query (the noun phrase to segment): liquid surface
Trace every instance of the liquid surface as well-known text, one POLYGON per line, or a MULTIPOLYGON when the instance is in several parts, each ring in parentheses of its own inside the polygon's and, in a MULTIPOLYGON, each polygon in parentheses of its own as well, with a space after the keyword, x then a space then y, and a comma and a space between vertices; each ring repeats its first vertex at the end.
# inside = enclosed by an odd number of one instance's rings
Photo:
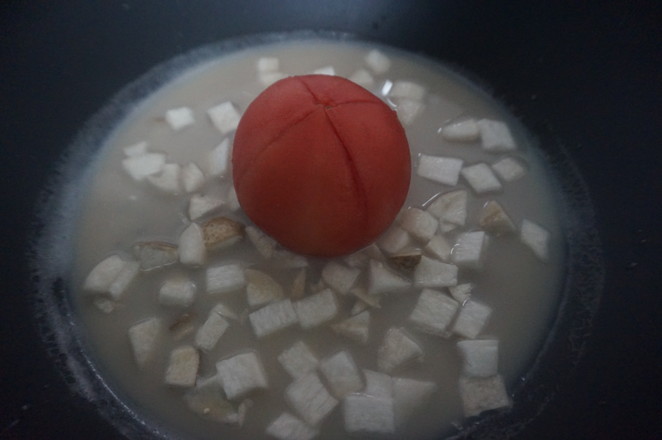
MULTIPOLYGON (((335 334, 327 324, 304 332, 297 325, 258 340, 247 321, 232 323, 213 350, 201 354, 199 377, 215 375, 217 361, 247 350, 258 352, 268 376, 270 390, 249 396, 253 403, 241 428, 202 419, 188 408, 183 397, 187 390, 163 384, 170 350, 192 341, 193 334, 179 341, 164 337, 154 362, 141 371, 136 365, 126 331, 135 324, 155 315, 172 324, 185 312, 193 314, 196 327, 205 322, 211 308, 221 301, 240 315, 248 308, 243 290, 217 296, 205 293, 204 269, 176 265, 139 274, 111 313, 103 313, 92 303, 95 298, 80 289, 90 271, 107 256, 118 252, 130 257, 134 242, 152 240, 176 243, 189 222, 186 215, 190 194, 171 195, 129 177, 123 167, 124 147, 146 141, 149 151, 164 153, 169 163, 196 163, 207 175, 204 186, 197 192, 226 199, 231 185, 231 170, 220 177, 208 177, 209 153, 226 138, 231 142, 232 132, 224 136, 210 121, 206 110, 228 100, 241 112, 265 87, 258 80, 256 61, 263 56, 278 57, 280 72, 304 75, 331 64, 338 75, 349 77, 360 68, 370 71, 364 59, 372 47, 347 42, 307 41, 278 44, 245 50, 191 69, 138 105, 114 131, 90 171, 75 240, 74 294, 91 356, 105 380, 130 407, 183 435, 200 438, 266 439, 265 427, 285 410, 296 414, 283 399, 284 390, 292 381, 275 357, 295 342, 303 339, 321 360, 343 349, 349 352, 360 369, 377 370, 376 354, 388 327, 405 327, 425 352, 424 362, 398 371, 392 375, 435 382, 438 389, 424 407, 418 410, 399 434, 401 438, 436 438, 463 418, 458 383, 461 367, 454 336, 447 339, 419 332, 408 320, 422 288, 383 297, 380 309, 372 310, 368 345, 360 345, 335 334), (196 303, 185 309, 160 306, 157 292, 164 281, 176 273, 190 278, 197 286, 196 303), (192 109, 195 123, 176 132, 163 120, 167 110, 184 106, 192 109)), ((543 165, 516 122, 486 94, 453 73, 416 57, 380 49, 390 60, 390 68, 384 73, 371 72, 375 84, 368 88, 382 98, 385 81, 410 81, 425 87, 422 111, 405 128, 412 152, 412 184, 405 206, 421 208, 434 196, 460 187, 469 190, 467 226, 446 234, 451 245, 459 232, 478 230, 479 209, 489 200, 498 200, 518 227, 527 218, 550 232, 550 254, 543 263, 519 239, 517 235, 490 238, 481 270, 459 269, 458 283, 475 283, 472 298, 490 306, 494 312, 479 336, 499 339, 499 372, 509 386, 523 373, 548 330, 556 304, 562 264, 561 233, 553 202, 553 192, 543 165), (420 154, 461 158, 466 166, 481 162, 491 164, 505 157, 516 157, 526 163, 526 175, 514 182, 504 182, 502 191, 477 196, 462 177, 456 186, 445 186, 416 175, 420 154), (517 144, 516 151, 497 154, 480 149, 480 142, 450 142, 438 130, 449 122, 465 118, 503 120, 510 126, 517 144)), ((262 258, 247 239, 233 247, 208 254, 207 265, 237 263, 270 273, 287 291, 299 269, 282 269, 276 262, 262 258)), ((346 438, 340 405, 319 427, 319 439, 346 438)), ((326 260, 308 259, 306 294, 318 283, 326 260)), ((335 294, 341 309, 333 324, 349 316, 354 300, 352 296, 335 294)), ((243 213, 224 208, 219 213, 250 225, 243 213)), ((357 283, 365 283, 365 269, 357 283)))

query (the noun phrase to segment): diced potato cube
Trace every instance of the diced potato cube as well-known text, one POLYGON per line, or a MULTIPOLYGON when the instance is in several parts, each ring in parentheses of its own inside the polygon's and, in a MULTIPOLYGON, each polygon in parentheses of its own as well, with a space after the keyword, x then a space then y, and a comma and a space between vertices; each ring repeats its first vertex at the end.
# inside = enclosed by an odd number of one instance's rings
POLYGON ((247 301, 250 307, 258 307, 284 298, 284 292, 279 283, 266 273, 252 269, 246 269, 245 274, 247 282, 246 290, 247 294, 247 301))
POLYGON ((235 107, 231 102, 224 102, 214 107, 210 108, 207 112, 213 124, 223 135, 235 130, 240 120, 241 116, 235 107))
POLYGON ((179 259, 182 264, 193 266, 199 266, 204 264, 206 260, 206 251, 204 243, 204 238, 202 229, 195 223, 191 223, 181 234, 179 238, 179 259))
POLYGON ((448 287, 452 297, 461 304, 463 304, 470 298, 471 292, 474 287, 474 283, 463 283, 465 284, 460 284, 456 286, 448 287))
POLYGON ((343 413, 345 429, 348 433, 393 434, 395 431, 395 419, 393 399, 380 398, 371 396, 357 394, 359 395, 350 395, 345 398, 343 402, 343 413))
POLYGON ((432 237, 425 247, 425 251, 444 262, 450 262, 452 247, 444 237, 440 235, 435 235, 437 236, 432 237))
POLYGON ((420 176, 448 186, 455 186, 458 182, 460 173, 464 162, 460 159, 421 154, 419 158, 419 162, 417 170, 417 174, 420 176))
POLYGON ((191 387, 195 385, 196 378, 199 366, 199 353, 193 346, 183 346, 174 349, 171 353, 165 375, 165 383, 172 386, 191 387))
MULTIPOLYGON (((194 340, 195 346, 205 351, 211 351, 216 345, 229 326, 229 324, 225 318, 220 314, 218 309, 215 306, 210 312, 207 319, 197 331, 194 340)), ((225 307, 222 304, 221 307, 225 307)))
POLYGON ((518 180, 526 174, 526 169, 524 165, 518 159, 510 157, 506 157, 492 164, 492 168, 501 179, 507 182, 518 180))
POLYGON ((393 86, 389 93, 389 96, 395 98, 404 98, 413 100, 417 101, 421 101, 424 97, 426 92, 424 87, 420 85, 410 81, 403 80, 395 81, 393 86))
POLYGON ((331 289, 325 289, 320 292, 302 299, 294 303, 294 307, 300 324, 303 329, 309 329, 318 326, 331 320, 338 314, 338 305, 334 294, 331 289))
POLYGON ((150 270, 176 263, 178 259, 178 250, 176 245, 170 243, 159 241, 150 241, 148 242, 139 242, 134 245, 133 248, 134 253, 140 261, 140 268, 143 270, 150 270))
POLYGON ((191 109, 187 107, 180 107, 167 110, 165 114, 165 119, 169 126, 174 130, 179 130, 194 123, 194 118, 193 113, 191 109))
POLYGON ((463 362, 462 374, 467 377, 482 377, 482 378, 494 376, 498 373, 498 340, 490 339, 484 339, 482 340, 466 340, 460 341, 456 344, 463 362))
POLYGON ((218 376, 223 386, 224 391, 228 399, 233 400, 244 396, 254 391, 268 388, 267 378, 263 367, 257 355, 253 352, 245 352, 220 361, 216 365, 218 376))
POLYGON ((243 270, 239 264, 227 264, 225 265, 221 265, 208 267, 206 271, 206 282, 207 292, 210 294, 226 293, 242 289, 246 284, 246 279, 243 270))
POLYGON ((457 285, 457 276, 458 270, 457 266, 432 259, 423 255, 420 262, 417 266, 414 272, 414 284, 421 287, 447 287, 457 285))
POLYGON ((424 405, 437 388, 436 383, 406 378, 393 378, 393 395, 396 426, 400 427, 407 423, 412 414, 416 411, 423 408, 424 405))
POLYGON ((305 343, 301 341, 298 341, 278 355, 278 360, 283 367, 292 378, 296 379, 303 376, 312 371, 315 371, 319 363, 319 361, 315 355, 305 343))
POLYGON ((248 317, 256 337, 261 338, 293 325, 298 322, 297 314, 290 300, 288 299, 271 303, 260 309, 249 314, 248 317))
POLYGON ((449 223, 460 226, 465 226, 467 215, 467 198, 468 194, 466 190, 456 190, 441 195, 434 199, 427 208, 428 211, 439 219, 442 223, 449 223))
POLYGON ((276 241, 272 238, 267 235, 259 229, 253 226, 248 226, 244 229, 248 238, 262 257, 269 259, 273 256, 274 250, 276 246, 276 241))
POLYGON ((547 261, 549 257, 549 244, 550 234, 547 230, 530 220, 524 219, 522 222, 520 233, 520 240, 533 251, 536 256, 543 261, 547 261))
POLYGON ((326 75, 332 76, 335 75, 335 70, 333 66, 325 66, 320 68, 316 69, 312 72, 313 74, 326 75))
POLYGON ((233 185, 229 187, 228 192, 226 197, 227 203, 227 208, 232 211, 237 211, 240 207, 240 206, 234 186, 233 185))
POLYGON ((458 266, 476 269, 480 268, 482 264, 483 253, 487 243, 487 238, 485 232, 481 231, 477 231, 473 232, 466 232, 459 235, 456 243, 453 248, 451 258, 452 262, 458 266))
POLYGON ((142 141, 125 147, 123 149, 124 154, 129 157, 145 155, 147 152, 148 143, 146 141, 142 141))
POLYGON ((214 308, 215 312, 217 313, 225 318, 237 321, 240 319, 236 312, 235 312, 230 308, 222 303, 218 303, 214 308))
POLYGON ((212 176, 224 176, 228 171, 230 160, 230 146, 229 139, 225 138, 222 142, 209 153, 208 174, 212 176))
POLYGON ((363 390, 363 394, 375 397, 388 399, 393 397, 393 378, 386 374, 364 369, 363 371, 366 383, 365 389, 363 390))
POLYGON ((140 269, 140 264, 135 261, 126 261, 124 266, 109 287, 108 292, 112 299, 118 300, 138 274, 140 269))
POLYGON ((186 308, 193 304, 196 292, 196 286, 194 282, 184 277, 174 277, 166 280, 162 285, 159 291, 158 299, 159 303, 166 306, 170 306, 186 308))
POLYGON ((479 218, 479 225, 487 232, 498 236, 515 232, 516 228, 511 219, 499 203, 493 200, 485 203, 481 211, 479 218))
POLYGON ((491 308, 484 304, 473 300, 469 300, 464 303, 459 312, 453 327, 453 332, 463 337, 472 339, 478 336, 486 324, 492 312, 491 308))
POLYGON ((484 411, 489 410, 507 407, 511 406, 511 401, 507 393, 503 379, 499 374, 488 378, 474 378, 460 377, 459 382, 460 395, 465 416, 469 417, 478 415, 484 411))
POLYGON ((324 376, 334 396, 340 399, 351 393, 361 391, 364 387, 364 383, 359 371, 351 355, 346 351, 341 351, 327 358, 322 360, 319 365, 319 369, 324 376))
POLYGON ((181 172, 181 178, 182 186, 185 192, 190 193, 197 191, 203 186, 205 178, 203 172, 194 162, 190 162, 182 167, 181 172))
POLYGON ((500 121, 482 119, 477 122, 480 131, 482 143, 482 148, 491 152, 499 152, 510 151, 516 149, 516 145, 509 128, 506 124, 500 121))
POLYGON ((288 413, 284 412, 276 419, 269 424, 266 429, 266 433, 279 440, 311 440, 319 434, 319 431, 299 419, 288 413))
POLYGON ((366 55, 364 59, 368 67, 374 72, 378 74, 383 74, 387 72, 390 68, 391 64, 390 59, 379 50, 373 49, 366 55))
POLYGON ((392 255, 388 257, 388 262, 394 267, 399 270, 409 272, 413 271, 420 261, 422 256, 422 251, 419 249, 414 249, 412 250, 402 251, 392 255))
POLYGON ((209 250, 213 250, 225 248, 231 246, 241 240, 244 236, 244 225, 226 217, 217 217, 209 220, 202 225, 203 237, 205 247, 209 250))
POLYGON ((359 269, 347 267, 334 261, 329 261, 322 270, 322 278, 332 289, 341 294, 347 294, 355 283, 360 273, 359 269))
POLYGON ((392 254, 400 251, 411 243, 409 234, 403 229, 398 226, 393 225, 381 236, 378 242, 379 247, 387 253, 392 254))
POLYGON ((224 204, 223 200, 214 196, 195 194, 190 197, 188 211, 189 218, 193 221, 199 219, 220 209, 224 204))
POLYGON ((375 81, 373 77, 367 70, 363 69, 359 69, 351 75, 348 79, 353 82, 363 87, 368 88, 373 86, 375 81))
POLYGON ((338 404, 338 400, 331 396, 326 389, 315 372, 312 372, 300 377, 287 387, 285 393, 286 400, 305 422, 312 426, 316 426, 329 415, 338 404))
POLYGON ((405 366, 413 361, 421 360, 424 354, 419 344, 414 341, 403 329, 395 328, 390 328, 386 333, 384 340, 378 350, 378 369, 383 372, 390 373, 405 366))
POLYGON ((332 329, 337 333, 361 344, 367 344, 369 337, 370 314, 367 310, 365 311, 350 317, 336 324, 332 325, 332 329))
POLYGON ((373 295, 378 295, 406 290, 411 286, 411 282, 393 272, 382 263, 371 259, 369 266, 368 281, 368 294, 373 295))
POLYGON ((422 113, 425 107, 423 103, 417 100, 408 99, 402 98, 394 98, 394 100, 396 107, 397 116, 400 122, 404 125, 410 125, 416 118, 416 117, 422 113))
POLYGON ((139 368, 143 369, 153 359, 158 347, 160 338, 162 331, 162 324, 160 318, 151 318, 134 325, 128 329, 128 333, 131 346, 135 361, 139 368))
POLYGON ((442 336, 447 336, 449 327, 458 310, 459 306, 458 302, 443 293, 429 289, 423 289, 419 297, 416 305, 410 316, 409 320, 413 322, 416 327, 422 331, 435 335, 442 336))
POLYGON ((256 67, 258 72, 275 72, 279 70, 279 59, 275 57, 260 57, 256 63, 256 67))
POLYGON ((225 398, 220 381, 216 374, 210 378, 202 380, 198 380, 195 387, 188 391, 184 397, 187 404, 188 408, 203 418, 217 422, 224 423, 237 423, 238 419, 238 415, 234 405, 227 400, 225 398))
POLYGON ((145 154, 130 156, 122 160, 122 165, 125 171, 136 181, 142 181, 149 176, 160 172, 165 164, 165 155, 160 153, 145 153, 145 154))
POLYGON ((111 255, 100 262, 92 269, 86 278, 83 288, 88 291, 98 293, 106 293, 109 291, 112 284, 117 278, 127 262, 118 255, 111 255))
POLYGON ((406 210, 402 216, 400 224, 403 229, 411 234, 415 238, 427 243, 437 231, 439 223, 437 219, 429 213, 417 208, 411 208, 406 210))
POLYGON ((503 188, 501 184, 494 174, 489 166, 484 163, 479 163, 474 165, 463 168, 461 173, 464 178, 472 188, 476 194, 482 194, 500 191, 503 188))
POLYGON ((444 139, 451 141, 466 142, 470 142, 478 140, 480 136, 480 131, 475 119, 467 119, 459 121, 452 122, 444 126, 441 131, 441 134, 444 139))

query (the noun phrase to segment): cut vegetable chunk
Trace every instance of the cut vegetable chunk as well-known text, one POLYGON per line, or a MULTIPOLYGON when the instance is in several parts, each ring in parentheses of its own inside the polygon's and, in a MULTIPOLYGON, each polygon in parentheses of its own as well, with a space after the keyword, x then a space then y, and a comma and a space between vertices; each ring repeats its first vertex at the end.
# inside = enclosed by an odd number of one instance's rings
POLYGON ((308 425, 304 422, 290 414, 285 412, 267 426, 266 433, 274 437, 279 440, 311 440, 319 434, 318 430, 308 425))
POLYGON ((205 177, 201 169, 193 162, 189 162, 181 168, 181 178, 182 186, 185 192, 190 193, 197 191, 203 186, 205 177))
POLYGON ((338 305, 334 294, 331 289, 325 289, 320 292, 309 296, 301 300, 297 301, 294 305, 300 324, 303 329, 309 329, 320 325, 333 319, 338 312, 338 305))
POLYGON ((244 225, 226 217, 216 217, 205 222, 202 227, 204 243, 207 250, 215 250, 225 248, 231 246, 241 240, 244 235, 244 225))
POLYGON ((267 378, 262 365, 257 355, 251 351, 246 353, 242 353, 221 361, 216 364, 218 376, 223 386, 224 391, 229 400, 233 400, 246 395, 254 391, 268 388, 267 378))
POLYGON ((366 383, 365 389, 363 390, 363 394, 375 397, 388 399, 393 397, 393 378, 386 374, 364 369, 363 371, 366 383))
POLYGON ((461 304, 463 304, 470 298, 471 292, 474 287, 474 283, 466 283, 455 286, 448 287, 452 297, 461 304))
POLYGON ((389 96, 395 98, 403 98, 410 99, 416 101, 420 101, 424 98, 425 94, 425 88, 422 86, 413 82, 404 80, 399 80, 394 82, 393 86, 389 92, 389 96))
POLYGON ((500 204, 497 202, 492 200, 485 203, 481 211, 479 218, 479 225, 487 232, 499 236, 515 232, 516 228, 511 219, 500 204))
POLYGON ((324 75, 331 75, 331 76, 335 75, 335 70, 333 66, 326 66, 316 69, 312 72, 313 74, 324 75))
POLYGON ((241 116, 234 106, 231 102, 224 102, 214 107, 210 108, 207 112, 213 124, 222 134, 226 134, 236 129, 239 123, 241 116))
POLYGON ((405 366, 413 361, 421 360, 424 354, 419 344, 414 341, 403 329, 395 328, 390 328, 386 333, 384 340, 378 350, 378 369, 383 372, 390 373, 405 366))
POLYGON ((266 273, 252 269, 246 269, 245 274, 247 282, 246 290, 247 294, 247 301, 250 307, 254 307, 261 306, 280 299, 284 298, 284 292, 279 283, 266 273))
POLYGON ((435 235, 437 236, 432 237, 425 247, 425 251, 444 262, 450 262, 450 258, 452 250, 452 247, 444 237, 440 235, 435 235))
POLYGON ((147 176, 147 181, 156 188, 166 193, 173 194, 179 193, 180 189, 180 185, 181 165, 174 163, 167 163, 162 167, 161 171, 155 174, 147 176))
POLYGON ((140 264, 135 261, 126 261, 118 275, 113 281, 109 287, 108 292, 112 299, 117 300, 121 297, 128 287, 138 274, 140 269, 140 264))
POLYGON ((220 209, 224 205, 224 201, 217 197, 206 195, 194 194, 189 201, 188 214, 191 221, 199 219, 220 209))
POLYGON ((473 300, 468 300, 463 305, 453 326, 453 332, 463 337, 472 339, 478 336, 486 324, 492 312, 491 308, 484 304, 473 300))
POLYGON ((432 237, 438 229, 438 220, 429 213, 417 208, 410 208, 405 211, 402 217, 400 224, 403 229, 411 234, 415 238, 427 243, 432 237))
POLYGON ((492 164, 492 168, 501 179, 507 182, 511 182, 519 179, 526 174, 526 169, 524 165, 522 165, 521 161, 515 158, 510 157, 506 157, 492 164))
POLYGON ((458 266, 476 269, 481 268, 485 246, 486 248, 487 238, 485 232, 481 231, 463 233, 458 236, 457 241, 452 251, 451 258, 452 262, 458 266))
POLYGON ((178 258, 178 250, 176 245, 170 243, 159 241, 151 241, 147 242, 138 242, 133 247, 133 252, 140 261, 140 268, 146 271, 166 266, 177 262, 178 258))
POLYGON ((350 393, 361 391, 364 387, 364 383, 360 373, 351 355, 346 351, 341 351, 328 358, 322 360, 319 365, 319 369, 324 376, 332 392, 335 397, 341 399, 350 393))
POLYGON ((361 344, 367 344, 369 337, 370 315, 369 311, 364 311, 340 322, 336 324, 332 325, 332 329, 337 333, 361 344))
POLYGON ((376 308, 380 308, 380 297, 377 295, 368 294, 366 290, 362 287, 356 287, 351 290, 350 293, 357 298, 363 303, 368 307, 376 308))
POLYGON ((395 418, 397 427, 403 426, 416 411, 422 409, 424 404, 429 400, 432 394, 436 391, 437 387, 433 382, 416 380, 407 378, 393 378, 393 394, 395 418))
POLYGON ((338 400, 331 396, 326 389, 315 372, 310 372, 296 380, 287 387, 285 393, 286 400, 305 422, 311 425, 316 426, 329 415, 338 404, 338 400))
POLYGON ((227 202, 227 208, 232 211, 236 211, 239 210, 240 206, 237 196, 236 191, 234 186, 230 186, 228 190, 226 198, 227 202))
POLYGON ((279 59, 276 57, 260 57, 256 63, 256 67, 259 72, 275 72, 279 70, 279 59))
POLYGON ((229 264, 225 265, 213 266, 206 269, 206 282, 207 292, 211 294, 226 293, 241 289, 246 285, 246 281, 243 270, 239 264, 229 264))
POLYGON ((457 285, 457 276, 458 270, 457 266, 432 259, 423 255, 420 262, 417 266, 414 273, 414 281, 415 285, 423 287, 445 287, 457 285))
POLYGON ((482 119, 477 122, 480 132, 482 143, 482 148, 491 152, 497 152, 510 151, 516 149, 516 145, 509 128, 506 124, 500 121, 486 119, 482 119))
POLYGON ((209 378, 197 381, 196 386, 189 391, 184 397, 188 407, 194 412, 203 418, 217 422, 230 424, 238 422, 238 415, 233 404, 227 400, 225 398, 220 381, 217 374, 209 378))
POLYGON ((383 263, 371 259, 369 266, 368 283, 368 294, 373 295, 378 295, 405 290, 411 286, 411 282, 388 269, 383 263))
POLYGON ((174 277, 168 279, 164 282, 159 290, 158 300, 160 304, 167 306, 182 307, 184 308, 192 305, 195 298, 196 288, 195 283, 185 277, 174 277))
POLYGON ((142 141, 125 147, 123 149, 124 154, 129 157, 145 155, 147 152, 148 143, 146 141, 142 141))
POLYGON ((452 122, 444 126, 441 131, 441 134, 443 138, 450 141, 465 142, 470 142, 478 140, 480 136, 480 133, 478 125, 474 119, 469 119, 465 120, 452 122))
POLYGON ((364 59, 368 67, 374 72, 378 74, 383 74, 387 72, 390 68, 391 64, 390 59, 386 55, 379 51, 375 49, 368 52, 364 59))
MULTIPOLYGON (((194 340, 195 346, 205 351, 212 350, 216 345, 229 326, 229 324, 225 318, 219 313, 221 311, 216 306, 211 310, 207 319, 197 331, 194 340)), ((224 308, 223 304, 219 305, 224 308)))
POLYGON ((322 278, 332 289, 341 294, 346 294, 353 286, 360 273, 360 270, 354 268, 350 268, 333 261, 328 262, 322 270, 322 278))
POLYGON ((502 186, 488 165, 484 163, 480 163, 463 168, 461 173, 464 178, 472 188, 476 194, 482 194, 496 192, 501 190, 502 186))
POLYGON ((145 154, 130 156, 122 160, 122 165, 125 171, 136 181, 141 181, 147 178, 147 176, 153 175, 161 171, 165 163, 165 155, 160 153, 145 153, 145 154))
POLYGON ((194 118, 193 113, 191 109, 187 107, 180 107, 167 110, 165 114, 165 119, 169 126, 174 130, 179 130, 194 123, 194 118))
POLYGON ((118 255, 111 255, 100 262, 92 269, 85 280, 83 288, 88 291, 99 293, 106 293, 109 291, 111 284, 115 281, 126 264, 126 261, 118 255))
POLYGON ((522 222, 520 233, 520 239, 525 245, 529 247, 538 258, 544 261, 547 261, 549 257, 549 244, 550 234, 547 230, 530 220, 524 219, 522 222))
POLYGON ((459 226, 465 226, 467 215, 467 198, 468 194, 466 190, 455 190, 438 196, 431 202, 427 208, 428 212, 429 212, 438 218, 440 222, 453 224, 459 226))
POLYGON ((456 314, 459 307, 458 302, 443 293, 430 289, 423 289, 419 297, 416 305, 410 316, 409 320, 413 322, 417 328, 427 333, 442 336, 448 336, 447 330, 456 314))
POLYGON ((230 144, 228 138, 225 138, 220 144, 211 151, 209 155, 208 172, 210 176, 224 176, 227 172, 229 168, 230 144))
POLYGON ((484 411, 489 410, 507 407, 511 405, 510 399, 507 393, 503 379, 499 374, 488 378, 471 378, 461 377, 459 381, 459 387, 464 413, 466 417, 476 416, 484 411))
POLYGON ((255 335, 259 338, 266 336, 293 325, 298 322, 297 314, 290 300, 281 300, 283 301, 274 302, 256 311, 249 314, 249 319, 255 335))
POLYGON ((367 70, 363 69, 359 69, 347 78, 351 81, 363 87, 368 88, 373 86, 375 81, 373 77, 367 70))
POLYGON ((409 234, 403 229, 397 226, 391 226, 380 238, 378 242, 379 245, 385 252, 390 254, 397 253, 410 244, 411 240, 409 234))
POLYGON ((417 174, 420 176, 448 186, 455 186, 458 182, 461 169, 462 171, 463 161, 460 159, 421 154, 419 158, 419 162, 417 170, 417 174))
POLYGON ((262 257, 269 259, 273 256, 274 250, 276 246, 276 241, 257 228, 253 226, 247 226, 245 230, 247 236, 258 252, 262 257))
POLYGON ((193 346, 183 346, 173 349, 170 355, 168 366, 165 375, 165 383, 169 385, 183 387, 190 387, 194 386, 199 366, 199 353, 193 346))
POLYGON ((195 223, 191 223, 182 233, 179 238, 179 259, 182 264, 193 266, 199 266, 204 264, 206 260, 206 251, 204 243, 204 238, 202 229, 195 223))
POLYGON ((159 341, 162 331, 162 324, 160 318, 151 318, 130 327, 128 333, 131 346, 135 360, 139 368, 143 369, 153 358, 159 345, 159 341))
POLYGON ((420 261, 422 256, 422 251, 419 249, 412 250, 402 251, 388 257, 388 262, 394 267, 402 271, 409 272, 413 271, 420 261))
POLYGON ((462 374, 467 377, 490 377, 496 375, 498 371, 498 340, 490 339, 485 339, 481 340, 466 340, 460 341, 456 344, 463 362, 462 374))
POLYGON ((290 347, 282 352, 278 356, 278 360, 291 377, 295 379, 303 376, 317 368, 319 361, 315 355, 305 343, 301 341, 298 341, 290 347))
POLYGON ((395 432, 395 417, 393 400, 365 395, 350 395, 345 398, 343 402, 343 413, 345 428, 348 433, 360 433, 391 434, 395 432))

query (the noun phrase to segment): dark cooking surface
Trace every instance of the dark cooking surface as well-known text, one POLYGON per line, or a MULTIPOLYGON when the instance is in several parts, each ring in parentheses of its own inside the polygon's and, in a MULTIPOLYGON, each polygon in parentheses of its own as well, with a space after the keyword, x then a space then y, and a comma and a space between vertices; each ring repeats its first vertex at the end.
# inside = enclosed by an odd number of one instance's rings
POLYGON ((0 145, 3 182, 2 207, 3 252, 0 318, 0 438, 117 438, 109 426, 81 401, 71 397, 61 375, 54 370, 29 318, 26 262, 23 255, 31 210, 55 159, 85 121, 117 91, 151 67, 191 48, 236 35, 299 29, 320 29, 350 32, 388 44, 432 55, 464 67, 493 87, 496 95, 511 105, 532 131, 565 145, 585 178, 595 202, 607 263, 606 288, 594 331, 576 371, 558 385, 558 394, 539 418, 532 422, 517 439, 645 439, 662 438, 660 394, 661 337, 660 217, 662 125, 660 121, 662 76, 659 69, 662 20, 660 3, 625 2, 591 7, 579 1, 567 8, 528 1, 493 2, 491 6, 469 1, 428 2, 343 0, 231 2, 197 1, 74 1, 62 2, 3 2, 0 8, 0 100, 0 145))

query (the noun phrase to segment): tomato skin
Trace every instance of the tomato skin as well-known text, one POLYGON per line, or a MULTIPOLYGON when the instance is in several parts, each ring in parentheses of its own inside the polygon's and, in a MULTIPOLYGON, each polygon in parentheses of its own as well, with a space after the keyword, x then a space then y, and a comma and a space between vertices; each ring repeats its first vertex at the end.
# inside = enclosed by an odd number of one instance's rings
POLYGON ((409 188, 411 165, 409 147, 404 131, 394 111, 367 90, 341 77, 321 75, 287 77, 271 85, 249 105, 240 122, 235 135, 232 158, 234 184, 240 205, 252 221, 286 248, 302 254, 325 257, 337 256, 350 253, 370 244, 392 223, 403 204, 409 188))

